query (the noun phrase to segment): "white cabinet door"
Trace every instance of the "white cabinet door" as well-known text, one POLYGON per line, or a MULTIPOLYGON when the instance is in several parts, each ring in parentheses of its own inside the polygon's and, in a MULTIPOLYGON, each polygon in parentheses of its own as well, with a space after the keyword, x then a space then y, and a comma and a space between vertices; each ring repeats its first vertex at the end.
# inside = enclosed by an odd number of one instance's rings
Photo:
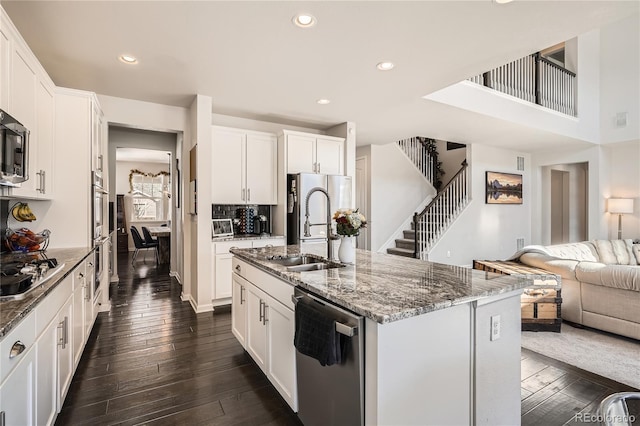
POLYGON ((316 138, 313 136, 305 136, 288 134, 286 137, 287 143, 287 173, 315 173, 315 142, 316 138))
POLYGON ((37 405, 36 410, 36 424, 41 425, 51 424, 57 412, 57 400, 56 396, 57 390, 57 349, 58 323, 56 318, 48 326, 38 340, 36 346, 37 355, 36 362, 37 405))
POLYGON ((21 358, 20 362, 4 382, 0 388, 0 406, 5 416, 5 425, 35 426, 36 389, 36 351, 31 348, 27 347, 26 351, 19 355, 21 358))
MULTIPOLYGON (((6 31, 6 26, 0 24, 0 109, 7 111, 9 111, 9 83, 11 52, 11 44, 9 35, 6 31)), ((0 16, 0 20, 4 18, 0 16)))
POLYGON ((54 141, 54 134, 55 130, 54 125, 54 101, 55 97, 53 88, 46 86, 41 80, 38 84, 36 111, 37 117, 37 155, 36 174, 30 177, 34 182, 39 198, 48 199, 52 199, 53 181, 53 163, 54 141))
POLYGON ((267 375, 271 378, 271 382, 277 389, 294 411, 297 411, 296 368, 295 349, 293 345, 295 329, 295 319, 293 311, 269 296, 266 316, 268 340, 268 364, 267 375))
POLYGON ((85 303, 84 299, 85 283, 85 264, 83 263, 72 272, 74 281, 73 305, 72 326, 72 342, 74 366, 77 366, 81 356, 84 345, 84 318, 85 303))
POLYGON ((244 348, 246 348, 247 318, 247 281, 235 274, 232 274, 232 332, 244 348))
POLYGON ((333 139, 324 139, 318 136, 316 144, 316 169, 318 173, 330 175, 344 175, 344 141, 333 139))
POLYGON ((240 132, 231 130, 218 128, 214 127, 213 132, 212 157, 212 202, 216 204, 242 204, 246 203, 245 182, 245 178, 243 166, 243 148, 245 140, 245 134, 240 132))
POLYGON ((74 365, 72 339, 73 297, 71 297, 60 311, 57 320, 58 339, 57 342, 57 359, 58 357, 56 400, 58 413, 62 409, 63 403, 73 377, 74 365))
POLYGON ((259 204, 263 205, 272 204, 277 204, 277 139, 275 136, 254 134, 248 133, 246 141, 246 176, 247 202, 251 204, 259 204))
POLYGON ((217 254, 215 257, 215 263, 214 290, 213 299, 227 298, 232 296, 232 261, 233 255, 229 253, 225 254, 217 254))
POLYGON ((38 197, 37 185, 39 181, 37 173, 38 155, 38 133, 36 117, 36 100, 38 85, 38 79, 35 71, 29 62, 25 53, 15 48, 12 53, 12 70, 10 82, 10 106, 9 110, 11 115, 31 131, 29 145, 29 179, 25 182, 21 183, 19 188, 13 188, 13 195, 25 197, 38 197))
POLYGON ((267 343, 267 328, 264 319, 264 315, 267 297, 265 293, 250 284, 246 285, 247 311, 247 322, 246 349, 261 369, 266 373, 267 343))

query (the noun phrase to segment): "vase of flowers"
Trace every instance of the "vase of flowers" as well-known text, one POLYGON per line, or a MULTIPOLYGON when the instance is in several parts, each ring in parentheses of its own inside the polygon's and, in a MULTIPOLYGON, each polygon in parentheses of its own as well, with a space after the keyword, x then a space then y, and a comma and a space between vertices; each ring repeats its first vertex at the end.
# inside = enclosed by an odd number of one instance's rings
POLYGON ((336 233, 341 236, 341 241, 338 253, 339 260, 344 263, 355 263, 355 243, 354 239, 358 236, 361 228, 365 228, 367 223, 365 216, 360 213, 358 209, 339 209, 333 214, 333 219, 336 223, 336 233))

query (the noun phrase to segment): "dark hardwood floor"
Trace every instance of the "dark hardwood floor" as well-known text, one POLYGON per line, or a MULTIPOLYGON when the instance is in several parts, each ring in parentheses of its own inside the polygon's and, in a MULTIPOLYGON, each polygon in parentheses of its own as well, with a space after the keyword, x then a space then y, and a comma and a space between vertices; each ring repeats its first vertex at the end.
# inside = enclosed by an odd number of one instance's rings
POLYGON ((180 301, 181 287, 174 278, 168 277, 168 267, 156 267, 154 259, 147 255, 146 264, 139 255, 134 269, 126 253, 118 258, 119 283, 111 286, 112 311, 99 314, 73 380, 63 408, 56 421, 57 425, 154 424, 162 425, 249 424, 300 425, 297 417, 232 335, 230 309, 217 310, 215 314, 209 313, 195 314, 189 303, 180 301))
MULTIPOLYGON (((218 310, 214 313, 195 314, 189 304, 180 300, 181 285, 168 276, 168 267, 157 267, 151 257, 143 263, 141 255, 134 269, 131 265, 130 256, 125 253, 118 258, 119 283, 111 286, 112 310, 99 315, 75 375, 63 408, 56 421, 56 425, 107 424, 225 425, 242 424, 301 425, 296 416, 232 335, 230 309, 218 310)), ((541 425, 548 426, 580 423, 580 413, 594 413, 600 400, 608 394, 633 389, 528 350, 522 349, 522 425, 541 425)))

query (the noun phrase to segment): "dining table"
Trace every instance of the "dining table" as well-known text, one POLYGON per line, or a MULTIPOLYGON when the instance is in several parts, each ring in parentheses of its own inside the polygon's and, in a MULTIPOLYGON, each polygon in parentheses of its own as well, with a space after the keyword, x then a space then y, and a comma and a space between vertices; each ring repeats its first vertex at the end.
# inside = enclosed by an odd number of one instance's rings
POLYGON ((158 241, 158 264, 170 264, 170 248, 171 232, 171 228, 167 226, 158 226, 156 227, 149 227, 148 230, 151 235, 156 237, 158 241))

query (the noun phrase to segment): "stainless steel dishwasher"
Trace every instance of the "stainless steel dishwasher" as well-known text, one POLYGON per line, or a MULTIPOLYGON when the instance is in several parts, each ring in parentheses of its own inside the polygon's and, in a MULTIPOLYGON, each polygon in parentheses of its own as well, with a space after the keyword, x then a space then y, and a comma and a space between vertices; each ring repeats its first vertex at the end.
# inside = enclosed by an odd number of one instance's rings
POLYGON ((322 312, 336 321, 336 331, 349 339, 346 348, 346 353, 342 363, 324 367, 315 359, 296 350, 298 402, 298 417, 305 426, 350 425, 364 425, 364 321, 363 317, 341 308, 296 287, 293 298, 295 302, 314 303, 322 312))

